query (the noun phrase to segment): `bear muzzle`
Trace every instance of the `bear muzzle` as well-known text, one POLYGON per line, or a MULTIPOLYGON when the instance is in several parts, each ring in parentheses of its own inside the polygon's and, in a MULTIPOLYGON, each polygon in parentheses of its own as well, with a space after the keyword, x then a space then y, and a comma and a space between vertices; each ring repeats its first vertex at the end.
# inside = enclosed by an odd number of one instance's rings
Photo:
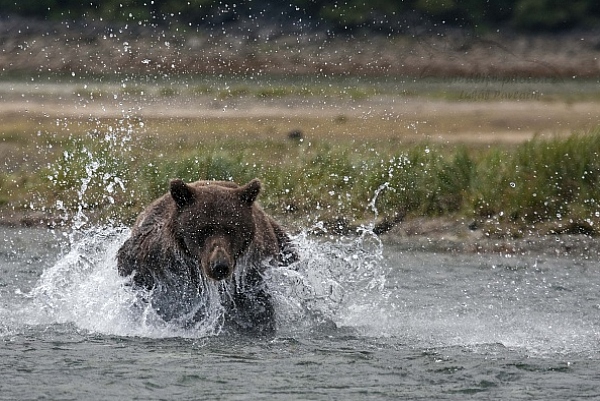
POLYGON ((218 261, 211 265, 210 268, 209 276, 213 279, 218 281, 226 278, 230 275, 231 269, 231 267, 227 263, 220 261, 218 261))
POLYGON ((210 278, 214 280, 219 281, 225 279, 231 275, 233 271, 234 267, 234 262, 225 250, 221 247, 216 246, 213 250, 210 255, 209 259, 205 265, 205 274, 210 278))

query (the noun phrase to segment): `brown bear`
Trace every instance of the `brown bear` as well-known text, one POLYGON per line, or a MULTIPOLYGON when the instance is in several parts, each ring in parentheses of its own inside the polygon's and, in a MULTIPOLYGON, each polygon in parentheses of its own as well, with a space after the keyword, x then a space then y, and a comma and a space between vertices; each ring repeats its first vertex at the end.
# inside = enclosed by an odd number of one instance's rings
POLYGON ((164 320, 178 322, 186 326, 208 319, 215 306, 214 294, 217 293, 217 313, 224 327, 243 332, 271 333, 275 327, 273 302, 264 280, 265 273, 271 267, 288 265, 297 260, 298 256, 288 236, 281 226, 257 205, 256 199, 261 189, 261 182, 257 178, 242 186, 224 181, 199 181, 187 184, 180 179, 170 181, 170 191, 149 205, 139 216, 128 238, 117 253, 118 271, 121 276, 131 276, 133 285, 147 290, 153 307, 164 320))

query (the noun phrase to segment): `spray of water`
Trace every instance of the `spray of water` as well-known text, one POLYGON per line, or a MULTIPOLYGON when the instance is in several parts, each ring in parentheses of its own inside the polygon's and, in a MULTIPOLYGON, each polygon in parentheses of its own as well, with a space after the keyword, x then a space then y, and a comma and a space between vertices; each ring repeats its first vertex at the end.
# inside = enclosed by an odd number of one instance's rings
MULTIPOLYGON (((116 264, 116 252, 129 234, 129 230, 123 228, 98 227, 73 234, 71 247, 52 267, 45 270, 33 290, 23 295, 26 299, 20 315, 30 325, 73 324, 86 331, 126 336, 163 337, 178 336, 199 338, 219 334, 223 327, 222 284, 206 280, 201 299, 187 305, 190 315, 198 314, 198 308, 202 308, 203 319, 194 325, 185 324, 185 313, 181 321, 176 320, 165 321, 149 301, 151 294, 129 287, 129 279, 118 276, 116 264)), ((366 234, 354 239, 340 239, 334 242, 318 241, 303 233, 295 237, 302 259, 290 267, 271 269, 267 274, 268 289, 275 300, 278 332, 291 335, 315 330, 321 327, 332 328, 336 325, 353 323, 344 316, 348 308, 355 308, 362 302, 370 302, 369 297, 374 292, 381 294, 384 278, 380 266, 381 244, 366 234)), ((238 273, 235 280, 243 280, 243 273, 238 273)))

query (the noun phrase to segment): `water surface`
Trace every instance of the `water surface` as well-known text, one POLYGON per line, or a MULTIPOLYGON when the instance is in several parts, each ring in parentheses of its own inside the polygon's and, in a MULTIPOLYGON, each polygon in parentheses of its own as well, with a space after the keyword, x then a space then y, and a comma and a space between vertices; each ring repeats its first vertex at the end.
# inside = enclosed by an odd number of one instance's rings
POLYGON ((319 240, 298 236, 303 260, 295 270, 275 272, 271 278, 278 311, 278 331, 275 337, 262 338, 216 334, 215 327, 177 328, 129 307, 135 299, 116 272, 115 253, 128 230, 99 228, 75 235, 37 229, 3 229, 0 244, 0 399, 104 400, 108 399, 173 400, 218 399, 362 400, 409 399, 557 399, 600 398, 600 285, 597 262, 576 257, 476 255, 412 251, 389 244, 384 245, 367 233, 363 238, 319 240))

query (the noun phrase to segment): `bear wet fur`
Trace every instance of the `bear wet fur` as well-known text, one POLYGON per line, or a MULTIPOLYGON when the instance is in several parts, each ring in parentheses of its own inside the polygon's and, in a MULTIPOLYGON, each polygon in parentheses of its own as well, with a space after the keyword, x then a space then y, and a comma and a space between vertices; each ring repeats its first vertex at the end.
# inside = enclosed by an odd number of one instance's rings
POLYGON ((258 206, 256 199, 261 189, 261 181, 254 179, 242 187, 232 182, 216 181, 199 181, 188 184, 179 179, 170 181, 170 191, 150 204, 139 216, 129 237, 118 251, 117 259, 118 271, 121 276, 131 276, 133 285, 150 291, 152 295, 151 301, 164 320, 174 320, 186 325, 194 324, 206 317, 206 312, 199 303, 209 281, 223 283, 219 287, 225 327, 244 332, 272 333, 275 328, 274 309, 272 300, 264 281, 264 273, 268 268, 292 264, 298 257, 289 237, 281 226, 258 206))

